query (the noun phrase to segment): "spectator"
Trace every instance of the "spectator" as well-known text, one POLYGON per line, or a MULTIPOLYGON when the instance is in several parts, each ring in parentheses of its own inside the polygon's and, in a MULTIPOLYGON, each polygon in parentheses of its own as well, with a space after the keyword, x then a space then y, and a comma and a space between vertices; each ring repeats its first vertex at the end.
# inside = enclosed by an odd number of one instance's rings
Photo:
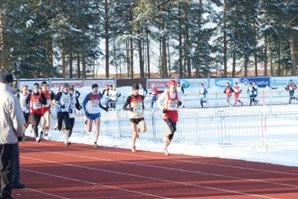
POLYGON ((159 91, 158 90, 153 83, 151 89, 152 89, 151 92, 152 96, 151 101, 151 108, 153 108, 154 102, 155 104, 158 98, 159 91))
MULTIPOLYGON (((12 188, 25 188, 25 184, 21 183, 20 178, 20 168, 19 151, 19 147, 18 142, 13 148, 13 161, 12 180, 12 188)), ((12 94, 14 94, 14 90, 12 88, 13 79, 12 74, 7 74, 6 77, 6 83, 11 90, 12 92, 12 94)), ((24 135, 20 137, 18 137, 18 141, 22 141, 24 139, 22 139, 24 135)), ((27 120, 26 122, 26 119, 24 114, 25 123, 24 128, 25 126, 26 127, 27 120)), ((20 95, 19 97, 16 95, 15 95, 18 99, 20 99, 20 95)), ((28 116, 26 113, 26 115, 27 119, 29 114, 28 112, 28 116)), ((26 88, 26 84, 25 86, 22 88, 26 88)), ((24 129, 23 132, 25 131, 25 128, 24 129)), ((29 112, 29 108, 28 110, 27 108, 28 111, 29 112)))
POLYGON ((118 100, 118 99, 121 95, 122 94, 118 91, 117 90, 115 84, 110 91, 109 94, 109 100, 110 108, 112 109, 116 109, 116 104, 118 100))
POLYGON ((105 107, 109 108, 109 97, 110 89, 109 85, 106 85, 103 91, 102 90, 102 95, 100 96, 104 99, 104 103, 105 107))
POLYGON ((0 162, 1 166, 0 175, 1 180, 0 193, 0 198, 11 199, 13 166, 15 159, 15 150, 17 146, 18 141, 18 137, 22 137, 23 135, 25 121, 24 117, 22 113, 22 109, 18 100, 12 93, 12 89, 4 83, 8 80, 4 73, 0 73, 0 93, 1 97, 0 102, 0 127, 1 131, 0 138, 0 162))
POLYGON ((296 91, 297 87, 295 83, 294 83, 292 79, 290 79, 290 81, 287 86, 287 87, 284 88, 288 91, 289 91, 289 104, 291 104, 292 99, 296 99, 294 100, 298 101, 298 98, 296 97, 294 97, 295 89, 296 91))
POLYGON ((205 88, 203 83, 201 83, 200 86, 199 90, 200 100, 201 107, 203 108, 205 102, 206 103, 207 101, 207 94, 208 92, 206 88, 205 88))
POLYGON ((146 88, 143 87, 141 83, 139 83, 139 95, 141 95, 145 97, 146 96, 148 92, 146 88))

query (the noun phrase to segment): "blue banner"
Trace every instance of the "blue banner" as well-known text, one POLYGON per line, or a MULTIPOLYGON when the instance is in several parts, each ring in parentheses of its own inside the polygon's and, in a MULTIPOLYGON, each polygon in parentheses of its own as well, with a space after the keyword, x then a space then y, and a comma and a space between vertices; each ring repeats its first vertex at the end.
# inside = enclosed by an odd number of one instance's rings
POLYGON ((229 82, 232 87, 233 83, 233 78, 216 78, 214 79, 215 81, 215 86, 222 87, 226 87, 227 86, 227 82, 229 82))
POLYGON ((270 86, 270 78, 267 76, 263 77, 242 77, 240 78, 240 82, 246 85, 247 85, 251 82, 255 82, 256 83, 258 87, 263 88, 267 87, 265 86, 270 86))

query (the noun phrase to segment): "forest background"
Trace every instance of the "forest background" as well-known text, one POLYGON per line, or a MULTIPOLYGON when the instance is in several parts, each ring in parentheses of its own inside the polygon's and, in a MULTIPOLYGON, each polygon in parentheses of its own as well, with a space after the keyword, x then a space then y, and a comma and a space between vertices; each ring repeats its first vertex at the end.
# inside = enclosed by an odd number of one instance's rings
POLYGON ((182 78, 220 76, 272 76, 297 75, 298 12, 298 0, 99 0, 1 0, 0 9, 0 70, 12 71, 19 78, 57 77, 78 78, 95 77, 140 78, 160 77, 164 78, 178 76, 182 78))

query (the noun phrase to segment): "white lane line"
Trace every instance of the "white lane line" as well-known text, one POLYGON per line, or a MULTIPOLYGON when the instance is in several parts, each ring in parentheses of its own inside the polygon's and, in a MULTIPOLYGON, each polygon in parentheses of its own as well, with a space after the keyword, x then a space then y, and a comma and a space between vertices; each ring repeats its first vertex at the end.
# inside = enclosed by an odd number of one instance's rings
MULTIPOLYGON (((65 180, 73 181, 85 184, 92 185, 99 185, 103 187, 117 190, 121 190, 121 191, 133 193, 144 196, 148 196, 157 198, 166 199, 172 199, 170 198, 164 197, 152 194, 145 193, 127 189, 125 189, 113 186, 97 183, 88 181, 71 178, 59 175, 51 174, 47 172, 41 172, 29 169, 24 169, 22 168, 21 170, 28 172, 51 177, 58 178, 65 180)), ((42 193, 42 194, 47 195, 56 196, 54 197, 65 199, 70 199, 65 197, 64 197, 48 193, 40 191, 34 189, 30 189, 30 190, 34 190, 36 192, 42 193)), ((55 163, 55 164, 59 162, 48 161, 42 160, 42 162, 55 163)), ((27 158, 30 159, 41 161, 41 159, 27 158)), ((68 165, 66 166, 71 166, 69 165, 68 165)))
MULTIPOLYGON (((59 155, 63 155, 67 156, 83 158, 87 159, 104 161, 111 162, 115 162, 125 164, 140 166, 145 167, 160 169, 178 172, 188 173, 199 174, 206 176, 211 176, 225 178, 250 182, 255 182, 267 184, 272 185, 282 186, 285 187, 298 188, 298 185, 288 184, 289 183, 274 182, 249 178, 244 178, 235 176, 220 174, 212 173, 197 171, 188 170, 176 168, 170 167, 172 168, 148 164, 144 164, 128 161, 116 160, 99 158, 97 157, 92 157, 77 155, 67 153, 63 152, 47 152, 52 153, 59 155)), ((29 150, 43 152, 42 150, 34 149, 27 149, 29 150)))
MULTIPOLYGON (((280 171, 272 170, 268 170, 253 168, 243 167, 239 166, 229 165, 214 163, 204 163, 197 161, 186 160, 167 158, 169 157, 160 157, 145 155, 141 155, 137 153, 121 152, 115 152, 103 150, 100 150, 101 153, 106 153, 129 156, 136 157, 148 158, 156 160, 156 158, 160 158, 158 159, 163 160, 178 162, 181 162, 197 164, 204 165, 216 166, 228 168, 232 168, 244 170, 254 171, 258 171, 263 173, 267 173, 282 174, 292 176, 298 176, 298 173, 293 173, 280 171)), ((87 149, 85 148, 72 146, 71 148, 73 149, 77 149, 81 150, 83 149, 87 151, 87 150, 91 150, 94 151, 91 149, 87 149)), ((43 145, 52 146, 54 146, 52 144, 42 143, 43 145)), ((64 146, 60 146, 54 145, 55 147, 64 148, 66 148, 64 146)), ((116 148, 120 150, 126 150, 121 148, 120 148, 116 148)), ((210 158, 216 158, 214 157, 207 157, 210 158)), ((158 153, 156 152, 150 152, 152 153, 158 153)), ((143 151, 145 152, 149 152, 150 151, 143 151)), ((287 166, 279 165, 285 167, 287 166)), ((261 163, 264 164, 268 164, 266 163, 261 163)), ((113 147, 109 147, 107 148, 111 148, 113 147)), ((162 152, 159 153, 162 154, 162 152)))
MULTIPOLYGON (((200 188, 218 191, 228 193, 241 195, 254 197, 258 198, 273 199, 281 199, 279 198, 273 197, 256 194, 253 194, 225 189, 223 189, 214 187, 199 185, 185 182, 181 182, 152 177, 135 174, 128 173, 103 169, 95 168, 84 166, 71 164, 67 163, 63 163, 59 162, 46 160, 37 158, 33 158, 22 156, 22 158, 38 161, 43 162, 54 164, 57 164, 65 166, 72 167, 89 170, 97 171, 114 174, 127 176, 140 178, 148 180, 151 180, 175 184, 186 186, 200 188)), ((56 153, 58 152, 53 152, 56 153)), ((66 155, 68 154, 63 154, 66 155)))
POLYGON ((26 190, 30 190, 30 191, 39 193, 40 194, 49 196, 62 199, 72 199, 70 198, 69 198, 61 196, 54 194, 49 193, 41 191, 31 188, 26 188, 26 190))

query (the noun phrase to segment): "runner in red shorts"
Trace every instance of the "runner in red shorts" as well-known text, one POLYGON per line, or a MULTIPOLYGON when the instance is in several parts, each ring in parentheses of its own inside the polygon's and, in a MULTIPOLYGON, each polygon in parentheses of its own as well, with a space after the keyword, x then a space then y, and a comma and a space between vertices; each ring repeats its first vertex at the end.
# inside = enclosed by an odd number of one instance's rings
POLYGON ((179 103, 181 103, 180 100, 180 96, 178 91, 177 93, 177 85, 175 80, 170 80, 168 84, 169 84, 169 89, 162 93, 160 97, 158 98, 157 103, 158 106, 161 111, 162 109, 163 115, 163 120, 165 121, 169 128, 169 130, 165 133, 164 138, 164 146, 163 151, 166 156, 169 154, 167 149, 173 138, 174 134, 176 130, 176 126, 178 119, 178 111, 177 111, 179 103))

